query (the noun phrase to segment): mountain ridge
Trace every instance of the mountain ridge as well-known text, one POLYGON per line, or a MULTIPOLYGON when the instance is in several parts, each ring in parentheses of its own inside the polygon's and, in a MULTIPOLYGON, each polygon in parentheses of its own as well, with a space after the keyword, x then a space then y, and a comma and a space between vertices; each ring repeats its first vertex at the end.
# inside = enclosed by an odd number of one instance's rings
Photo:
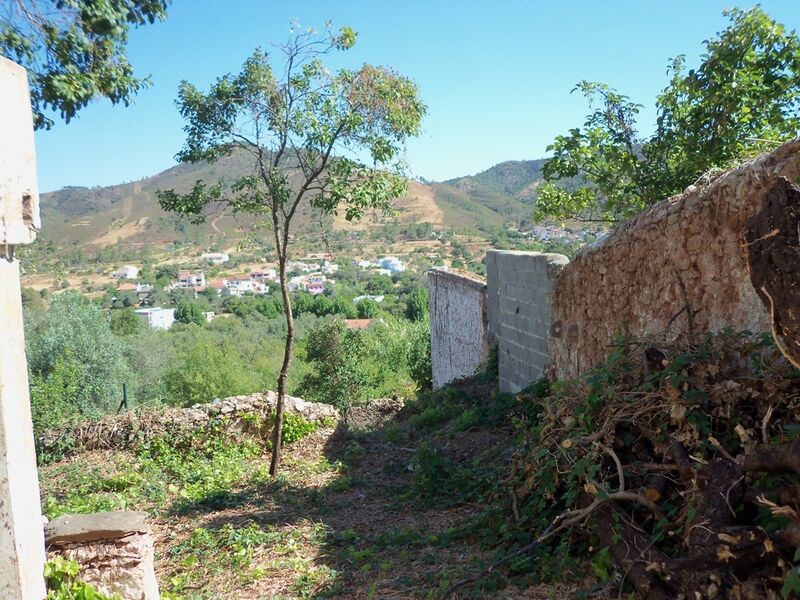
MULTIPOLYGON (((161 210, 156 197, 156 190, 174 189, 179 192, 187 192, 198 179, 208 181, 233 180, 245 174, 252 166, 243 154, 224 157, 215 163, 177 164, 156 174, 133 182, 97 187, 68 186, 42 195, 41 209, 44 223, 42 237, 57 244, 97 248, 114 243, 139 244, 172 242, 177 234, 204 239, 222 236, 234 240, 242 236, 240 225, 230 214, 219 213, 203 225, 191 225, 179 217, 161 210)), ((363 230, 390 222, 411 223, 428 222, 437 227, 459 230, 466 229, 489 231, 510 223, 515 224, 529 220, 544 159, 524 161, 505 161, 478 173, 440 182, 421 182, 410 180, 408 193, 396 201, 397 216, 393 218, 372 217, 359 223, 350 223, 341 218, 323 217, 306 205, 299 214, 298 230, 328 218, 334 230, 363 230)))

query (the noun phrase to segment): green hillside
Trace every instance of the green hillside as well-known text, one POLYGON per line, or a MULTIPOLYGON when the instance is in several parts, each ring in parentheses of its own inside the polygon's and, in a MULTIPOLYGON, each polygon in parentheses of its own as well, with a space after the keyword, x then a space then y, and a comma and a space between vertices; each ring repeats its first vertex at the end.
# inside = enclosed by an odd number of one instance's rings
POLYGON ((538 159, 534 160, 502 162, 472 176, 466 176, 446 181, 446 183, 473 194, 475 190, 485 193, 490 192, 505 196, 509 196, 529 202, 535 197, 535 188, 542 176, 542 169, 546 159, 538 159))

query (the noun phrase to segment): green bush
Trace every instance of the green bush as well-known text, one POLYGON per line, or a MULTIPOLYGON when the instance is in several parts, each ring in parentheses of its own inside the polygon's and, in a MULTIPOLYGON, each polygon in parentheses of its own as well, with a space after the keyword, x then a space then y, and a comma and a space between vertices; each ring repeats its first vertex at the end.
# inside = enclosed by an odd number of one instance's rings
POLYGON ((167 400, 171 405, 189 406, 199 403, 206 403, 215 399, 248 393, 258 390, 260 386, 257 375, 248 369, 230 342, 217 344, 210 337, 201 334, 178 351, 174 366, 167 371, 165 378, 167 400))
POLYGON ((69 354, 73 362, 81 368, 81 376, 77 383, 78 390, 68 396, 78 413, 91 417, 98 416, 118 407, 122 382, 132 380, 133 374, 125 358, 126 342, 112 333, 107 316, 87 299, 73 291, 53 296, 49 309, 45 311, 26 312, 26 339, 28 363, 33 381, 46 382, 59 364, 59 369, 66 369, 65 357, 69 354))
POLYGON ((362 398, 367 379, 364 367, 364 332, 357 330, 349 330, 341 320, 332 320, 309 333, 306 342, 307 360, 315 366, 314 371, 306 375, 300 385, 300 392, 305 398, 334 405, 345 415, 352 404, 362 398))

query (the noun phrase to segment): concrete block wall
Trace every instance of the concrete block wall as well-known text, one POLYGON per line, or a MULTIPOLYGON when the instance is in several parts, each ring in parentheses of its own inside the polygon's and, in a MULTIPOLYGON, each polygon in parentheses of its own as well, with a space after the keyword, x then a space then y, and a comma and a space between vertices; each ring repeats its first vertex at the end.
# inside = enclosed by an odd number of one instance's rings
POLYGON ((486 282, 474 276, 435 269, 427 273, 428 284, 431 337, 432 386, 436 389, 452 381, 473 375, 487 357, 489 347, 486 282))
POLYGON ((551 302, 554 282, 563 268, 569 261, 565 256, 557 254, 511 251, 489 250, 486 257, 487 272, 488 328, 498 347, 499 388, 501 392, 515 393, 540 377, 549 360, 548 341, 553 320, 551 302))

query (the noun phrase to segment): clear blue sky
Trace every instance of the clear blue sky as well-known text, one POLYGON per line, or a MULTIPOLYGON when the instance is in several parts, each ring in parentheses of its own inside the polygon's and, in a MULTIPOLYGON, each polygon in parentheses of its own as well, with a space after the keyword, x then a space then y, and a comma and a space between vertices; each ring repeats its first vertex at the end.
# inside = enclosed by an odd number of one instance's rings
MULTIPOLYGON (((666 60, 684 52, 695 65, 705 40, 726 25, 721 10, 731 6, 751 7, 752 3, 729 0, 493 0, 291 0, 174 0, 167 21, 133 31, 128 53, 139 74, 152 76, 153 86, 139 94, 134 104, 127 108, 100 101, 87 108, 68 126, 59 121, 52 131, 36 133, 40 189, 45 192, 67 185, 106 185, 139 179, 170 167, 183 139, 182 122, 172 103, 182 78, 204 87, 221 74, 237 70, 254 47, 287 39, 290 19, 321 28, 326 20, 355 28, 359 34, 356 48, 340 55, 344 64, 354 66, 366 62, 392 66, 417 81, 429 110, 422 136, 411 143, 406 156, 414 174, 434 181, 474 173, 503 160, 541 158, 553 137, 582 122, 586 108, 583 98, 569 92, 577 81, 585 79, 607 82, 646 106, 644 121, 653 122, 652 102, 666 82, 666 60)), ((800 11, 797 0, 765 0, 760 4, 774 17, 792 29, 797 28, 800 11)))

